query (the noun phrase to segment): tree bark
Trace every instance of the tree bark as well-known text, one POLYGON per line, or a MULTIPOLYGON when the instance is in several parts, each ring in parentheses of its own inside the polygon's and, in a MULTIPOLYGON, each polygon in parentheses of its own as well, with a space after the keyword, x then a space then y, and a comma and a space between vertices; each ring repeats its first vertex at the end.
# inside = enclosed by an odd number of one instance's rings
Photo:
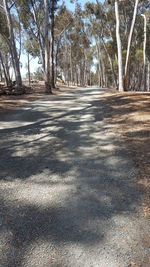
POLYGON ((147 82, 147 90, 150 91, 150 62, 148 62, 148 69, 147 82))
POLYGON ((143 50, 143 88, 145 92, 147 88, 145 87, 147 87, 146 76, 146 51, 147 35, 147 22, 146 17, 143 13, 142 15, 144 19, 144 35, 143 50))
POLYGON ((137 12, 139 0, 135 0, 135 4, 134 9, 133 17, 132 21, 129 35, 128 39, 127 52, 126 58, 125 69, 124 84, 124 90, 127 91, 129 86, 129 69, 130 53, 131 44, 133 33, 134 28, 137 12))
POLYGON ((73 84, 73 74, 72 61, 72 48, 70 44, 70 71, 71 77, 70 75, 71 79, 71 84, 73 84))
POLYGON ((115 72, 113 63, 110 55, 104 41, 102 37, 102 39, 103 45, 107 55, 110 65, 114 80, 114 82, 117 89, 117 80, 115 72))
POLYGON ((54 58, 54 29, 55 23, 54 19, 55 7, 55 0, 52 0, 51 15, 51 87, 54 88, 55 88, 55 73, 54 58))
POLYGON ((9 31, 9 41, 8 43, 12 57, 13 66, 15 74, 16 82, 17 87, 22 87, 22 81, 20 69, 19 57, 18 57, 14 34, 12 21, 10 11, 8 7, 7 2, 6 0, 3 0, 3 4, 7 20, 8 27, 9 31))
POLYGON ((118 90, 120 91, 124 91, 123 84, 123 70, 122 53, 122 47, 120 35, 120 24, 119 11, 118 0, 115 0, 115 7, 116 23, 116 38, 117 42, 118 58, 118 90))
POLYGON ((28 52, 28 77, 29 87, 31 83, 31 79, 30 68, 30 56, 28 52))
POLYGON ((3 59, 3 57, 1 51, 0 52, 0 57, 1 63, 3 70, 5 80, 6 86, 10 86, 11 84, 10 75, 9 77, 6 69, 5 66, 3 59))
POLYGON ((45 37, 44 35, 45 43, 45 48, 44 46, 45 52, 45 67, 44 71, 45 81, 45 92, 48 93, 52 93, 51 87, 50 70, 50 42, 49 25, 49 9, 48 0, 44 0, 44 8, 45 24, 45 37))

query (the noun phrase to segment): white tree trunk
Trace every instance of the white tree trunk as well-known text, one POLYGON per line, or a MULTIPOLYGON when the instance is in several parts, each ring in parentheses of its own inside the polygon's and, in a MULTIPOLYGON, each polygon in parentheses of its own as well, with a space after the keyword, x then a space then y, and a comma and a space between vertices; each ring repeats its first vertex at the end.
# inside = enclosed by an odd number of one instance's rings
POLYGON ((73 73, 72 60, 72 48, 70 43, 70 75, 71 81, 71 85, 73 85, 73 73))
POLYGON ((30 54, 28 52, 27 56, 28 62, 28 77, 29 87, 31 83, 31 79, 30 66, 30 54))
POLYGON ((13 27, 10 11, 7 4, 7 0, 3 0, 3 5, 5 12, 7 20, 7 23, 9 31, 9 46, 12 57, 12 60, 15 73, 16 83, 18 87, 21 87, 22 85, 22 80, 20 71, 20 67, 19 58, 17 52, 16 46, 14 33, 13 31, 13 27))
POLYGON ((132 21, 129 35, 128 39, 127 52, 126 58, 125 69, 125 90, 129 89, 128 88, 128 76, 129 64, 129 60, 130 52, 131 44, 133 33, 135 22, 137 13, 139 0, 135 0, 135 4, 134 9, 133 17, 132 21))
POLYGON ((113 62, 109 53, 106 45, 102 37, 102 42, 106 53, 109 61, 110 65, 114 80, 115 86, 117 89, 117 81, 115 72, 113 62))
POLYGON ((123 71, 122 54, 122 47, 120 35, 120 22, 119 13, 118 0, 115 0, 115 7, 116 23, 116 38, 117 42, 118 58, 118 90, 120 91, 124 91, 123 84, 123 71))
POLYGON ((44 35, 45 43, 45 67, 44 71, 45 77, 45 81, 46 93, 51 93, 51 86, 50 69, 50 33, 49 16, 49 9, 48 0, 44 0, 44 6, 45 22, 45 37, 44 35))

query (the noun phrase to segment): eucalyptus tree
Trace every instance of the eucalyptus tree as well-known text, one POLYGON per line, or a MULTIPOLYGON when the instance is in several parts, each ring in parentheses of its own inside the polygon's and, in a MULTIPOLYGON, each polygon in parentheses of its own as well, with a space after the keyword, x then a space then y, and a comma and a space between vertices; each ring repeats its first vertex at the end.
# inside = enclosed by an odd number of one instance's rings
POLYGON ((55 32, 54 34, 55 26, 55 13, 57 9, 57 6, 58 0, 51 0, 50 4, 50 8, 51 24, 51 84, 52 88, 55 88, 55 80, 56 82, 55 75, 55 65, 54 60, 55 56, 54 52, 55 40, 55 32))
POLYGON ((81 85, 81 86, 85 84, 86 76, 87 55, 90 48, 91 41, 86 31, 87 29, 86 25, 84 20, 83 13, 80 6, 76 2, 76 8, 74 16, 74 24, 72 30, 70 34, 70 39, 72 46, 72 60, 74 67, 74 71, 76 78, 76 83, 81 85))
POLYGON ((16 83, 18 88, 22 87, 22 80, 21 76, 20 67, 19 56, 17 51, 16 40, 14 30, 14 25, 13 21, 14 15, 14 11, 12 11, 15 4, 15 2, 11 1, 2 0, 0 6, 1 16, 4 16, 3 24, 2 27, 4 27, 6 31, 3 29, 0 30, 0 33, 4 40, 7 44, 9 48, 10 53, 12 58, 12 62, 15 74, 16 83))
POLYGON ((115 8, 116 24, 116 36, 117 44, 118 60, 118 89, 119 91, 123 91, 124 90, 123 85, 123 69, 122 52, 122 44, 120 34, 120 24, 119 9, 118 0, 115 0, 115 8))
POLYGON ((45 85, 45 89, 46 93, 52 93, 51 88, 51 82, 50 71, 51 67, 50 62, 50 57, 51 53, 50 46, 51 39, 50 24, 50 0, 27 0, 29 1, 23 0, 18 0, 16 3, 17 7, 24 29, 29 37, 29 39, 33 39, 37 41, 38 43, 40 54, 40 58, 42 65, 44 77, 45 85))
POLYGON ((75 83, 80 85, 84 85, 88 79, 87 76, 87 72, 89 72, 89 58, 90 42, 88 37, 86 31, 83 14, 80 6, 76 1, 75 6, 75 12, 71 14, 65 7, 59 11, 56 23, 57 27, 58 25, 57 32, 59 28, 60 35, 58 32, 58 40, 62 40, 59 43, 59 52, 57 56, 58 58, 58 63, 61 71, 62 71, 65 81, 69 84, 70 80, 73 85, 75 83), (58 22, 61 21, 61 23, 58 22))
POLYGON ((129 36, 128 35, 127 50, 126 59, 125 68, 124 83, 124 90, 127 91, 129 86, 129 59, 130 54, 131 46, 132 37, 135 24, 136 16, 137 16, 137 12, 138 8, 139 0, 135 0, 135 2, 133 16, 130 29, 129 36))
MULTIPOLYGON (((65 45, 64 47, 65 37, 68 31, 69 33, 72 26, 73 20, 73 16, 72 12, 68 10, 65 4, 63 3, 60 7, 59 5, 57 12, 55 16, 55 20, 54 37, 54 41, 55 47, 54 45, 55 65, 55 83, 57 78, 58 72, 58 66, 59 64, 62 68, 61 60, 63 60, 62 57, 62 56, 64 49, 65 45)), ((71 74, 72 72, 72 64, 71 49, 71 45, 69 37, 69 34, 68 37, 68 46, 70 46, 70 62, 71 74)), ((69 52, 69 49, 66 49, 68 50, 63 53, 65 53, 69 52)), ((69 59, 69 54, 68 57, 69 59)))
POLYGON ((146 16, 145 14, 141 14, 141 15, 144 19, 144 35, 143 50, 143 80, 144 88, 146 91, 146 49, 147 35, 147 21, 146 16))
MULTIPOLYGON (((110 4, 111 4, 112 8, 113 6, 115 10, 116 24, 116 35, 118 55, 118 70, 119 90, 125 90, 125 91, 129 90, 131 81, 132 81, 132 72, 130 71, 131 67, 135 63, 132 60, 136 54, 136 49, 139 49, 141 46, 141 40, 139 41, 138 42, 140 33, 138 33, 141 28, 140 21, 139 17, 141 13, 149 8, 149 1, 145 0, 146 1, 140 0, 142 1, 136 0, 110 0, 106 2, 110 4)), ((136 65, 135 68, 136 70, 136 65)))
POLYGON ((96 4, 88 2, 85 6, 85 16, 88 21, 87 23, 88 27, 89 35, 91 35, 94 39, 96 43, 97 56, 99 63, 99 82, 100 86, 102 86, 104 82, 105 84, 106 77, 102 77, 107 75, 107 70, 109 67, 106 68, 106 61, 104 65, 103 62, 106 56, 108 59, 108 63, 110 66, 111 71, 113 79, 112 83, 116 88, 117 86, 117 79, 114 66, 114 62, 115 56, 114 58, 116 45, 115 43, 114 32, 115 30, 113 24, 114 26, 114 19, 112 13, 112 9, 109 7, 97 1, 97 3, 96 4), (110 45, 111 43, 113 48, 114 46, 114 52, 110 54, 110 45))

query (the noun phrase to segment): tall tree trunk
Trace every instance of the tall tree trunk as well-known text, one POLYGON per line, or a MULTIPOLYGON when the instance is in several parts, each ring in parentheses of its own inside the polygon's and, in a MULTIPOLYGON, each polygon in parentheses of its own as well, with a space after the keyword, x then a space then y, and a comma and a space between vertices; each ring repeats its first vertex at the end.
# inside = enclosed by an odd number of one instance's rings
POLYGON ((50 29, 49 22, 49 7, 48 0, 44 0, 44 8, 45 24, 45 39, 44 37, 45 41, 45 68, 44 72, 45 78, 45 92, 48 93, 52 93, 51 86, 50 69, 50 32, 49 27, 50 29))
POLYGON ((8 27, 9 31, 9 46, 12 57, 13 66, 15 74, 16 81, 16 85, 19 87, 22 87, 22 81, 20 69, 19 57, 18 57, 14 34, 12 21, 10 11, 7 4, 7 0, 3 0, 3 4, 7 20, 8 27))
POLYGON ((10 76, 7 75, 7 73, 3 59, 3 57, 1 51, 0 52, 0 58, 3 70, 5 81, 6 86, 10 86, 11 84, 10 76))
POLYGON ((10 71, 10 69, 8 61, 8 53, 5 57, 5 68, 8 79, 10 84, 11 84, 10 71))
POLYGON ((90 87, 92 85, 91 78, 91 70, 89 73, 89 81, 90 85, 89 83, 90 87))
POLYGON ((129 69, 130 53, 131 44, 133 33, 134 28, 137 12, 139 0, 135 0, 135 4, 134 9, 133 17, 132 21, 129 35, 128 39, 127 52, 126 58, 125 69, 124 84, 124 90, 127 91, 129 86, 129 69))
POLYGON ((103 39, 102 37, 102 39, 103 45, 107 55, 110 65, 113 77, 116 88, 117 88, 117 80, 114 68, 113 62, 107 48, 105 43, 103 39))
POLYGON ((100 48, 98 43, 96 42, 97 53, 98 59, 98 65, 99 79, 99 86, 102 87, 103 87, 103 71, 101 57, 101 53, 100 48))
POLYGON ((30 66, 30 56, 28 52, 28 77, 29 87, 31 83, 31 79, 30 66))
POLYGON ((107 86, 105 84, 106 77, 105 68, 104 62, 102 56, 100 60, 101 60, 102 77, 102 81, 103 87, 107 86))
POLYGON ((56 48, 55 59, 55 84, 57 80, 58 70, 58 59, 59 49, 61 38, 59 38, 57 42, 56 48))
POLYGON ((115 0, 115 7, 116 23, 116 38, 117 42, 118 58, 118 90, 120 91, 124 91, 123 86, 123 70, 122 53, 122 47, 120 35, 120 24, 119 11, 118 0, 115 0))
POLYGON ((55 73, 54 58, 54 29, 55 23, 54 19, 55 7, 55 0, 52 0, 51 13, 51 87, 54 88, 55 88, 55 73))
POLYGON ((147 22, 146 17, 143 13, 142 15, 144 19, 144 35, 143 50, 143 88, 145 92, 147 88, 145 87, 147 87, 146 76, 146 50, 147 34, 147 22))
POLYGON ((72 61, 72 48, 70 44, 70 72, 71 84, 73 84, 73 74, 72 61))
POLYGON ((78 76, 78 69, 76 65, 76 84, 78 87, 78 79, 79 81, 78 76))
POLYGON ((147 82, 147 90, 150 91, 150 62, 148 62, 148 69, 147 82))
POLYGON ((2 65, 1 61, 0 63, 0 80, 2 83, 3 79, 2 66, 2 65))

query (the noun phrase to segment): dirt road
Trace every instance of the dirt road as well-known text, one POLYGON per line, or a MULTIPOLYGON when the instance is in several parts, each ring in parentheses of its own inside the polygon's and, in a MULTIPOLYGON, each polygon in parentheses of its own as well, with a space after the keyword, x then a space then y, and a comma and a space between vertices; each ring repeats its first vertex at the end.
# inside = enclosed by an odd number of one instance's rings
POLYGON ((53 266, 76 267, 117 267, 138 266, 149 267, 149 223, 141 211, 141 196, 137 189, 135 181, 137 174, 131 157, 128 153, 122 139, 117 133, 111 130, 111 116, 110 123, 105 123, 105 115, 108 120, 108 111, 103 100, 105 90, 94 88, 83 88, 70 91, 48 100, 43 98, 21 108, 16 112, 1 116, 0 125, 0 167, 1 189, 1 217, 0 221, 1 233, 1 248, 2 254, 0 266, 5 267, 44 267, 53 266))

